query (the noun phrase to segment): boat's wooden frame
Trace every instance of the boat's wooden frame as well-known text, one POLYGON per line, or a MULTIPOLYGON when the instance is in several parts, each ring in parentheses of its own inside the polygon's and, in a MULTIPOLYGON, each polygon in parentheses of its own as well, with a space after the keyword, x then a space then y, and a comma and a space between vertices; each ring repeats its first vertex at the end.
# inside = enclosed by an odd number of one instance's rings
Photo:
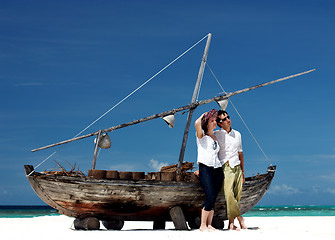
MULTIPOLYGON (((60 176, 35 172, 32 165, 25 165, 25 169, 27 177, 32 187, 36 193, 42 200, 62 214, 76 218, 94 217, 103 221, 171 221, 170 209, 178 205, 182 210, 185 218, 192 227, 199 217, 205 196, 201 184, 196 181, 147 180, 99 179, 95 179, 90 177, 74 176, 60 176)), ((256 205, 264 195, 269 188, 276 170, 275 166, 270 166, 265 174, 245 178, 240 205, 241 213, 246 213, 256 205)), ((216 202, 215 217, 221 221, 226 220, 226 204, 223 196, 220 192, 216 202)))

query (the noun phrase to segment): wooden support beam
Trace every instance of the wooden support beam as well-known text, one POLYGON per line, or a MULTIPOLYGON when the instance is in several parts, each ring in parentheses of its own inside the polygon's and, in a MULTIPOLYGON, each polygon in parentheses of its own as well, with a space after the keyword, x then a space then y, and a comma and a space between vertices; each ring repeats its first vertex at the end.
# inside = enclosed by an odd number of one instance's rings
POLYGON ((164 230, 165 228, 166 222, 165 220, 157 219, 153 221, 153 229, 156 230, 164 230))
POLYGON ((174 224, 176 230, 189 230, 189 228, 188 228, 184 214, 180 206, 176 206, 172 208, 171 208, 169 212, 169 213, 174 224))
POLYGON ((74 221, 74 226, 76 230, 96 230, 100 229, 100 222, 97 218, 93 217, 83 218, 85 219, 76 218, 74 221))
POLYGON ((106 220, 107 221, 102 221, 102 223, 106 229, 111 230, 120 230, 122 229, 124 225, 124 221, 120 220, 115 220, 111 221, 113 220, 108 221, 106 220))

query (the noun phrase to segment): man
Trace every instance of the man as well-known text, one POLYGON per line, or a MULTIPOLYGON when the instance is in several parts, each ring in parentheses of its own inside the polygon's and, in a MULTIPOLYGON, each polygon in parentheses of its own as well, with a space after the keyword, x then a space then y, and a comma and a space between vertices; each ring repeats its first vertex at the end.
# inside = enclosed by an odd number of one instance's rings
POLYGON ((243 217, 241 215, 239 209, 239 204, 242 192, 242 185, 245 180, 244 169, 244 158, 242 148, 241 138, 241 134, 237 131, 231 128, 231 121, 229 116, 226 111, 220 110, 218 113, 217 124, 221 129, 214 132, 214 134, 217 139, 220 146, 219 159, 223 165, 224 178, 222 190, 226 200, 227 210, 227 215, 229 222, 228 229, 233 230, 241 230, 237 227, 233 224, 236 217, 239 221, 241 229, 247 229, 244 223, 243 217))

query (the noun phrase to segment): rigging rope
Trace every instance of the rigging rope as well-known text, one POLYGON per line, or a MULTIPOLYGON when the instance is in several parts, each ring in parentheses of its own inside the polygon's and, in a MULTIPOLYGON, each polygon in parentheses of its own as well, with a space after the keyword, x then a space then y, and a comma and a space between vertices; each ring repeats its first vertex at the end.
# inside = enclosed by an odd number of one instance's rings
POLYGON ((166 69, 183 56, 198 44, 205 39, 208 35, 207 35, 204 37, 183 53, 176 58, 163 68, 150 78, 133 91, 125 97, 115 105, 107 111, 97 119, 89 125, 74 137, 74 138, 78 136, 89 128, 106 115, 115 108, 132 95, 140 89, 158 75, 166 69))
MULTIPOLYGON (((167 65, 150 78, 134 90, 120 101, 103 114, 98 118, 73 137, 74 138, 78 137, 81 134, 97 122, 115 108, 123 102, 149 82, 170 66, 179 59, 187 53, 192 49, 210 35, 208 34, 205 36, 200 40, 185 51, 167 65)), ((35 167, 35 169, 37 168, 46 161, 54 155, 66 145, 64 145, 50 155, 35 167)), ((28 175, 28 176, 34 172, 35 170, 28 175)))
MULTIPOLYGON (((263 154, 264 156, 267 160, 272 167, 272 164, 267 156, 260 145, 257 140, 254 136, 244 120, 239 112, 230 99, 229 97, 228 100, 231 104, 238 115, 247 129, 254 140, 263 154)), ((225 91, 215 75, 208 64, 208 62, 206 65, 209 69, 215 79, 224 93, 227 94, 227 92, 225 91)))

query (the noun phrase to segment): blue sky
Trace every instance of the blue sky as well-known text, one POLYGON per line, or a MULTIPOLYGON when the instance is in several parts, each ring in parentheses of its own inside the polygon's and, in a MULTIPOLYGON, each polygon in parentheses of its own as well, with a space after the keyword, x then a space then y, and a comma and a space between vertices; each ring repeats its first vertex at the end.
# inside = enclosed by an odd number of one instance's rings
MULTIPOLYGON (((196 1, 71 1, 10 1, 0 0, 0 205, 17 205, 44 204, 32 190, 24 174, 23 165, 28 164, 36 166, 58 148, 32 153, 32 149, 68 139, 74 136, 208 33, 213 33, 208 58, 208 64, 226 91, 233 91, 315 68, 314 72, 294 79, 235 96, 231 99, 272 163, 277 166, 277 173, 270 189, 258 205, 335 205, 335 115, 334 111, 335 15, 335 2, 331 0, 305 1, 286 0, 276 1, 196 1)), ((177 114, 175 127, 171 129, 160 119, 155 120, 110 133, 112 148, 100 152, 96 168, 124 171, 155 171, 160 164, 177 164, 186 116, 177 114)), ((204 40, 190 52, 117 107, 84 133, 88 133, 189 104, 191 99, 205 44, 204 40)), ((74 163, 84 173, 91 167, 93 152, 93 138, 88 138, 67 145, 36 170, 55 169, 56 161, 69 170, 74 163)), ((265 172, 269 164, 230 104, 227 109, 231 116, 233 125, 242 134, 247 176, 265 172)), ((191 162, 196 162, 196 150, 194 120, 205 111, 219 107, 215 102, 195 109, 184 160, 191 162)), ((206 67, 199 100, 207 99, 219 94, 221 89, 206 67)))

